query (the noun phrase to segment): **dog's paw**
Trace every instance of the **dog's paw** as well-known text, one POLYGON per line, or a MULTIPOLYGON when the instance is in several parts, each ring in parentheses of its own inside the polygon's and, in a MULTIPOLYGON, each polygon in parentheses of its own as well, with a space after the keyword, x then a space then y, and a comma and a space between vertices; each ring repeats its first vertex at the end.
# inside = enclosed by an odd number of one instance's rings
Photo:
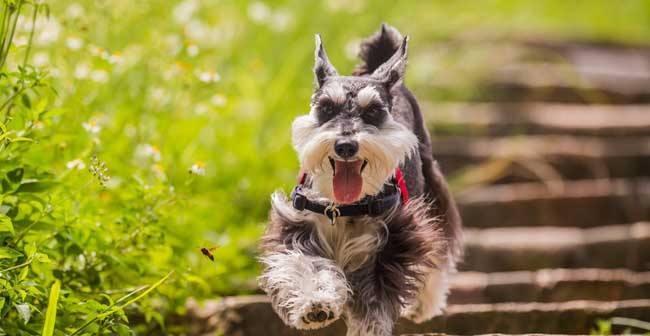
POLYGON ((304 307, 296 317, 298 317, 294 324, 297 329, 317 329, 322 328, 336 321, 340 316, 340 312, 330 304, 324 303, 315 302, 305 305, 304 307))
POLYGON ((402 311, 401 316, 405 318, 418 324, 422 323, 436 316, 444 314, 443 307, 434 307, 422 305, 418 303, 415 303, 402 311))

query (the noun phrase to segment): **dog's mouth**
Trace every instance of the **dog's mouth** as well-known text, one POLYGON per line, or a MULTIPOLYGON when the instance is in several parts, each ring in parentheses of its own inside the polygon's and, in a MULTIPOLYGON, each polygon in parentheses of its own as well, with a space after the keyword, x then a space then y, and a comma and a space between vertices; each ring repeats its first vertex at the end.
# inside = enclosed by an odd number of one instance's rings
POLYGON ((362 173, 368 164, 368 160, 340 161, 329 157, 329 161, 332 167, 333 175, 333 190, 336 203, 347 204, 352 203, 358 200, 362 191, 363 181, 362 173))

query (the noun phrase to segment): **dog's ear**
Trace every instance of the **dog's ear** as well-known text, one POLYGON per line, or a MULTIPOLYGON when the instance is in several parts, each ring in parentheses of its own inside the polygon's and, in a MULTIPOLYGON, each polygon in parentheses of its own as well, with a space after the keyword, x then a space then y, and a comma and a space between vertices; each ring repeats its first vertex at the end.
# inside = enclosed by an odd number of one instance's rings
POLYGON ((315 61, 314 70, 316 82, 317 87, 321 87, 325 81, 327 77, 339 75, 334 67, 330 62, 328 58, 322 43, 320 35, 317 34, 315 37, 316 46, 315 53, 315 61))
POLYGON ((405 35, 400 45, 391 58, 380 66, 372 73, 371 78, 376 79, 384 83, 387 90, 389 90, 394 86, 403 80, 405 74, 407 61, 408 41, 409 37, 405 35))

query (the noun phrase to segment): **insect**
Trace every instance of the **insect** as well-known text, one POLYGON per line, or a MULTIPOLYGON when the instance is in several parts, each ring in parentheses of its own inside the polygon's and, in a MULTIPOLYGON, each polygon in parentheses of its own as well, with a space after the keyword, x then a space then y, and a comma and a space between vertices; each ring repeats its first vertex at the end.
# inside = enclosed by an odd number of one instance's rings
POLYGON ((217 246, 213 246, 215 247, 206 248, 208 247, 203 247, 200 249, 201 253, 214 262, 214 255, 211 253, 219 247, 217 246))

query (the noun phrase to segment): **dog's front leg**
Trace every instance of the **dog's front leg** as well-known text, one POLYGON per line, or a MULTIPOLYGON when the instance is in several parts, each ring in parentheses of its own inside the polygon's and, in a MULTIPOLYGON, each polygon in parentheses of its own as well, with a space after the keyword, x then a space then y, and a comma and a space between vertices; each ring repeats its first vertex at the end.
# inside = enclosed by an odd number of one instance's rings
POLYGON ((352 284, 354 296, 347 310, 344 318, 347 326, 347 336, 391 336, 395 322, 398 316, 399 307, 398 303, 383 295, 377 287, 377 283, 371 278, 353 280, 352 284))
POLYGON ((377 267, 378 260, 373 260, 354 272, 347 275, 353 292, 353 296, 349 303, 348 308, 344 317, 348 328, 347 336, 391 336, 394 325, 398 317, 401 307, 399 293, 393 291, 386 287, 391 282, 391 278, 401 276, 389 270, 379 270, 377 267))
POLYGON ((340 317, 349 296, 350 290, 344 274, 332 260, 316 256, 307 255, 299 251, 286 250, 281 252, 273 252, 265 256, 261 260, 265 268, 260 280, 261 287, 271 298, 273 308, 286 324, 299 329, 317 329, 329 325, 340 317))

